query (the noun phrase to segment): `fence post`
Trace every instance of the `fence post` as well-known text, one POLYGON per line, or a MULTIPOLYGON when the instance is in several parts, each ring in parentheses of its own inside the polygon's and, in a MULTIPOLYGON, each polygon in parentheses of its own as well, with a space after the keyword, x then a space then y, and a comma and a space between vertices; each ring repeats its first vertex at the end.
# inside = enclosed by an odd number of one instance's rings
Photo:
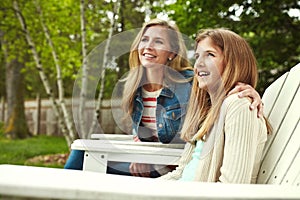
POLYGON ((5 98, 3 95, 1 98, 1 121, 4 122, 5 122, 5 98))
POLYGON ((34 131, 34 135, 36 135, 40 134, 40 126, 41 122, 40 124, 41 116, 41 100, 40 95, 38 92, 36 99, 37 111, 36 109, 37 115, 36 113, 36 118, 35 122, 36 120, 34 131))

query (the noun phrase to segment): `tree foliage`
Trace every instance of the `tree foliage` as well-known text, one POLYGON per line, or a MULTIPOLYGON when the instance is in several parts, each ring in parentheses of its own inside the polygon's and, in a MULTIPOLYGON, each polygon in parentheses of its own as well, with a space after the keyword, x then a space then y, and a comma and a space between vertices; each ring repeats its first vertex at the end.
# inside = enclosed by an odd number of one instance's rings
POLYGON ((161 12, 165 13, 177 23, 183 33, 195 38, 197 31, 204 28, 223 27, 231 29, 247 39, 253 49, 257 59, 260 72, 260 76, 258 90, 262 93, 267 86, 273 81, 300 61, 300 39, 299 35, 300 29, 300 1, 296 0, 272 0, 268 1, 254 0, 248 0, 206 1, 190 0, 188 1, 178 0, 173 4, 157 7, 154 10, 154 14, 161 12), (298 14, 293 16, 293 11, 298 14))

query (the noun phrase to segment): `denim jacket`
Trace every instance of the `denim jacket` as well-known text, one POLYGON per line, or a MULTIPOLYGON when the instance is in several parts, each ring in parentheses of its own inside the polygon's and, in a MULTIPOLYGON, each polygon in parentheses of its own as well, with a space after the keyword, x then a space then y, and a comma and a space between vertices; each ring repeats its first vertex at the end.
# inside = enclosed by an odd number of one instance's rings
MULTIPOLYGON (((165 83, 163 88, 157 100, 156 117, 157 133, 159 142, 166 143, 184 143, 180 138, 180 132, 186 112, 187 108, 187 104, 190 96, 191 86, 191 81, 182 83, 180 82, 168 81, 170 82, 165 83)), ((141 125, 141 121, 144 108, 142 98, 142 91, 140 87, 136 94, 133 108, 132 119, 133 122, 132 127, 132 134, 138 136, 141 141, 155 141, 149 136, 153 135, 150 129, 145 128, 141 125)), ((191 78, 193 75, 193 71, 189 70, 184 71, 180 72, 181 76, 185 78, 191 78)))

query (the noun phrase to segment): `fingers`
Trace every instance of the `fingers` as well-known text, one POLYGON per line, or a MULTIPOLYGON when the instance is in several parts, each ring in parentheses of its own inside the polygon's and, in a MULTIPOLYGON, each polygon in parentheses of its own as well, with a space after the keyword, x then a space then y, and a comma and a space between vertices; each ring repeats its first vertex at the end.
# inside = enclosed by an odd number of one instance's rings
POLYGON ((256 116, 260 117, 258 118, 263 117, 263 110, 264 106, 263 102, 261 102, 258 107, 258 115, 256 116))
POLYGON ((252 87, 249 85, 239 82, 235 85, 235 87, 227 94, 229 95, 237 93, 243 91, 247 89, 251 89, 252 87))

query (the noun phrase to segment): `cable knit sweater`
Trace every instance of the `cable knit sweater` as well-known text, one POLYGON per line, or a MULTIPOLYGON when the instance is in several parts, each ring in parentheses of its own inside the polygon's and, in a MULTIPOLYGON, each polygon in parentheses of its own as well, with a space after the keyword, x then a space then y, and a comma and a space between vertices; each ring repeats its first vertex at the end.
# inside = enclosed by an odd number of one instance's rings
MULTIPOLYGON (((255 183, 259 169, 263 150, 267 137, 267 130, 265 122, 263 118, 257 118, 257 112, 249 110, 250 102, 248 98, 239 98, 236 93, 226 98, 221 106, 220 115, 210 132, 204 144, 196 172, 195 181, 210 182, 235 183, 255 183)), ((181 177, 182 171, 191 159, 195 146, 187 142, 178 166, 175 170, 159 178, 162 179, 177 180, 181 177)))

